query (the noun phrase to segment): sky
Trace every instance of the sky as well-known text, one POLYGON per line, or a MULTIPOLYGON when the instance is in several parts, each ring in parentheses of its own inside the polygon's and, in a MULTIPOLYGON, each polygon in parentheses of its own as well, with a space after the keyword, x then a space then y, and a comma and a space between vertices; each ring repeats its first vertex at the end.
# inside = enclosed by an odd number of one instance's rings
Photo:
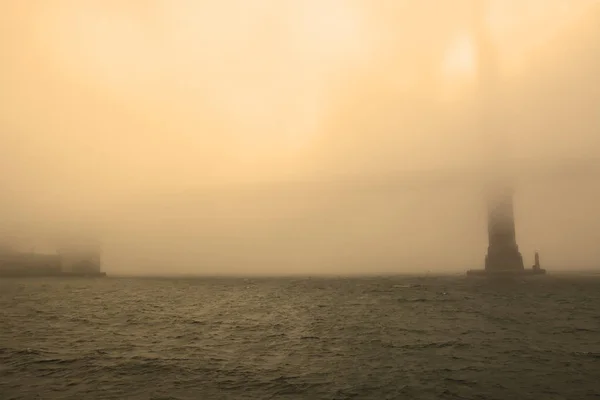
MULTIPOLYGON (((258 0, 250 1, 141 0, 124 2, 113 0, 6 0, 0 4, 0 48, 5 55, 0 71, 0 159, 4 226, 34 236, 51 236, 59 230, 77 231, 85 223, 109 229, 112 242, 115 269, 139 271, 148 266, 130 261, 148 250, 142 243, 126 247, 124 237, 140 235, 127 230, 132 226, 153 225, 145 230, 164 242, 164 248, 175 248, 173 240, 160 237, 160 223, 170 206, 130 206, 140 201, 208 185, 247 182, 330 179, 337 176, 382 175, 431 169, 441 171, 479 163, 483 144, 477 123, 476 70, 471 1, 258 0), (135 221, 125 224, 125 210, 138 209, 135 221)), ((597 121, 590 110, 595 93, 571 93, 567 103, 560 91, 579 73, 538 62, 555 47, 574 47, 562 32, 574 30, 596 2, 584 0, 490 0, 487 21, 499 59, 502 101, 493 110, 503 112, 494 128, 510 142, 515 157, 551 160, 594 156, 598 150, 597 121), (548 110, 557 110, 554 124, 562 129, 547 127, 548 110), (544 70, 562 70, 560 78, 544 70), (527 99, 526 105, 511 99, 527 99)), ((265 218, 274 215, 315 215, 329 206, 325 201, 304 209, 275 212, 276 204, 264 199, 256 212, 265 218)), ((357 228, 356 243, 384 243, 375 250, 358 246, 364 258, 370 251, 384 259, 392 232, 370 240, 372 228, 357 228)), ((425 230, 413 246, 394 251, 408 260, 419 259, 415 248, 443 243, 425 230)), ((360 202, 340 215, 337 225, 351 216, 365 215, 363 225, 379 220, 359 207, 379 207, 360 202)), ((342 240, 322 251, 305 251, 322 261, 343 244, 342 240)), ((222 224, 207 230, 227 236, 242 226, 222 224)), ((193 270, 203 256, 191 257, 185 271, 193 270)), ((267 225, 248 223, 246 236, 267 225)), ((190 213, 208 214, 207 208, 196 203, 190 213)), ((475 254, 466 259, 457 256, 451 265, 475 260, 475 254)), ((337 192, 329 202, 351 201, 337 192)), ((165 255, 153 257, 159 270, 165 255)), ((533 243, 534 227, 523 239, 533 243)), ((243 269, 244 261, 226 261, 243 269)), ((431 206, 418 206, 427 217, 431 206)), ((474 224, 481 223, 479 214, 473 213, 474 224)), ((199 232, 186 236, 193 243, 199 232)), ((461 198, 472 196, 471 188, 461 198)), ((449 230, 457 222, 447 221, 449 230)))

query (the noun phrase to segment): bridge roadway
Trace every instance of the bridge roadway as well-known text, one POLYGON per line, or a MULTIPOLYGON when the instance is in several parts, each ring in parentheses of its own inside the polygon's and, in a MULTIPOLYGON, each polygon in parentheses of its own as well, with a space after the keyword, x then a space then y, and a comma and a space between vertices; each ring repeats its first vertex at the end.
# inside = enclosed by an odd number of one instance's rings
MULTIPOLYGON (((312 179, 235 184, 214 185, 202 185, 183 191, 161 191, 165 194, 170 193, 187 194, 191 195, 212 192, 224 194, 231 191, 254 192, 264 190, 270 191, 278 189, 295 191, 325 189, 329 186, 333 189, 357 190, 376 189, 399 190, 424 189, 428 188, 435 189, 481 185, 487 184, 496 171, 482 167, 470 167, 413 171, 405 171, 394 173, 362 174, 330 176, 319 179, 312 179)), ((531 185, 544 185, 568 181, 578 181, 585 182, 600 181, 600 157, 581 159, 565 159, 549 162, 536 162, 525 160, 512 161, 509 167, 504 169, 503 173, 510 178, 516 187, 531 185)))
MULTIPOLYGON (((113 209, 112 218, 135 218, 135 214, 142 218, 150 212, 185 215, 189 211, 192 215, 198 212, 209 218, 233 217, 238 209, 265 209, 281 207, 285 209, 310 208, 307 203, 318 204, 330 209, 331 203, 358 202, 365 196, 391 196, 387 207, 405 198, 417 198, 438 197, 442 192, 449 196, 458 192, 463 199, 471 196, 466 193, 473 192, 473 203, 479 203, 478 196, 483 200, 483 190, 490 180, 491 173, 482 168, 466 167, 456 169, 421 171, 407 171, 387 174, 332 176, 319 179, 287 180, 253 183, 210 185, 201 185, 185 188, 166 188, 121 202, 113 209), (407 195, 398 197, 402 192, 407 195)), ((516 191, 538 188, 567 187, 571 193, 573 188, 600 185, 600 159, 589 158, 540 163, 523 160, 512 164, 506 174, 511 177, 516 191)))

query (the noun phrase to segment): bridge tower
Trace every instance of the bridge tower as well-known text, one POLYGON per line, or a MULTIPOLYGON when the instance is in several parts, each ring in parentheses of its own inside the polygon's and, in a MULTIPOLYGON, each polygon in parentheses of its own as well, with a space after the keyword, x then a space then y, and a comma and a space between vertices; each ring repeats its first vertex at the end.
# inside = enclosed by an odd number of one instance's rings
POLYGON ((488 246, 484 273, 505 272, 519 272, 524 271, 523 259, 518 247, 516 239, 513 201, 514 191, 509 171, 509 149, 507 138, 504 132, 498 130, 500 123, 496 119, 500 108, 498 103, 499 95, 498 87, 499 83, 498 64, 495 49, 488 24, 486 20, 487 0, 473 0, 474 34, 476 46, 477 60, 479 115, 480 128, 483 132, 486 150, 483 154, 488 167, 487 206, 488 246))

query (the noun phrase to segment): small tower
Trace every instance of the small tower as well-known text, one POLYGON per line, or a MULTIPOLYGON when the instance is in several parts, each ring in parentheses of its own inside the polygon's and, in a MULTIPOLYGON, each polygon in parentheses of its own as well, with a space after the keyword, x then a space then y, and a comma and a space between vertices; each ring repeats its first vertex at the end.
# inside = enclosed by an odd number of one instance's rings
POLYGON ((540 262, 539 258, 539 254, 537 250, 535 251, 534 260, 534 264, 532 268, 537 271, 541 270, 540 262))

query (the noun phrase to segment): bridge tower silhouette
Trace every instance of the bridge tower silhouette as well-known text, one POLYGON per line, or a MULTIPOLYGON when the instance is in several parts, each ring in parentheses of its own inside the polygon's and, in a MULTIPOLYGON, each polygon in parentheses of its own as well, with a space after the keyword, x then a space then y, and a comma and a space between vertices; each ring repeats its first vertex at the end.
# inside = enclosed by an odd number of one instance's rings
POLYGON ((511 176, 508 172, 510 163, 510 152, 506 137, 502 132, 496 131, 496 120, 499 108, 497 103, 499 79, 499 68, 495 48, 486 17, 487 7, 487 0, 474 0, 472 4, 473 8, 473 23, 477 65, 478 92, 480 108, 479 113, 479 126, 485 136, 487 150, 484 154, 487 164, 487 212, 488 246, 483 270, 472 270, 467 272, 468 275, 492 275, 499 274, 544 273, 543 269, 525 270, 522 256, 517 245, 514 212, 514 190, 511 176))

